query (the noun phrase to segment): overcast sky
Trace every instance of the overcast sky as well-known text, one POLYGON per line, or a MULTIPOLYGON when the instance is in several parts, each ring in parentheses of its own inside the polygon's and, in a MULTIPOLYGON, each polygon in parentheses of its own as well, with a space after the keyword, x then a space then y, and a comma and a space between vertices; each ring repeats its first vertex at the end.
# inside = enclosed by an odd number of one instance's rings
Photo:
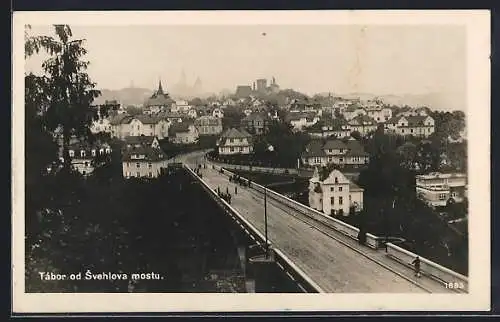
MULTIPOLYGON (((199 76, 203 83, 204 91, 219 91, 224 88, 234 90, 237 84, 251 84, 254 79, 275 77, 281 88, 293 88, 307 93, 324 92, 343 93, 360 92, 378 95, 395 94, 419 94, 433 92, 465 99, 466 60, 465 29, 458 26, 273 26, 146 26, 72 26, 74 38, 86 38, 87 58, 91 63, 88 72, 99 88, 116 89, 130 86, 132 81, 135 87, 156 88, 159 76, 167 87, 179 81, 183 69, 190 84, 199 76)), ((39 70, 43 56, 37 56, 27 61, 27 70, 39 70)), ((33 26, 32 34, 53 34, 50 27, 33 26)))

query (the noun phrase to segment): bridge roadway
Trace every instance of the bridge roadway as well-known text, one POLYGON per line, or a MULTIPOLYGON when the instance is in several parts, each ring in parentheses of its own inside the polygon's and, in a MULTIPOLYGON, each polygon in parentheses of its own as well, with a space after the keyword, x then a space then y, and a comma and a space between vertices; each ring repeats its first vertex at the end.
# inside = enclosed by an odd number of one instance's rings
MULTIPOLYGON (((325 231, 309 221, 302 215, 272 199, 267 197, 268 231, 268 237, 273 247, 279 249, 322 288, 325 292, 332 293, 445 293, 454 291, 445 288, 442 284, 426 277, 416 278, 411 269, 388 258, 383 250, 374 250, 359 244, 354 240, 336 231, 325 231)), ((230 182, 227 177, 207 165, 207 169, 202 169, 202 178, 208 185, 214 189, 218 187, 225 192, 227 187, 232 194, 231 204, 241 215, 255 226, 264 235, 264 216, 263 195, 253 189, 239 186, 237 196, 234 192, 235 184, 230 182)), ((202 162, 203 154, 194 152, 177 158, 177 162, 182 162, 193 168, 198 164, 202 162)))

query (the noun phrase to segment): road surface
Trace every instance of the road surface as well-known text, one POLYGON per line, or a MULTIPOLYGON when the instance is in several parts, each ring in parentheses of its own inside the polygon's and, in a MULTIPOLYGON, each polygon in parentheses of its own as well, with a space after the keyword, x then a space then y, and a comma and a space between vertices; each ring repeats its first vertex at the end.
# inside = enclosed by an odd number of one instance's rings
MULTIPOLYGON (((412 270, 386 257, 384 252, 371 249, 361 245, 343 234, 333 231, 323 232, 304 220, 303 216, 284 206, 278 202, 268 198, 267 210, 268 216, 268 236, 272 246, 280 250, 321 287, 325 292, 342 293, 441 293, 453 292, 439 283, 429 278, 424 277, 418 278, 414 277, 412 270)), ((207 166, 202 172, 202 178, 208 185, 214 189, 218 187, 225 192, 227 187, 232 194, 231 204, 240 214, 262 233, 264 233, 264 207, 262 194, 252 189, 238 186, 238 194, 234 195, 234 183, 229 182, 228 177, 207 166)), ((178 162, 183 162, 193 168, 202 162, 203 153, 197 152, 176 158, 178 162)))

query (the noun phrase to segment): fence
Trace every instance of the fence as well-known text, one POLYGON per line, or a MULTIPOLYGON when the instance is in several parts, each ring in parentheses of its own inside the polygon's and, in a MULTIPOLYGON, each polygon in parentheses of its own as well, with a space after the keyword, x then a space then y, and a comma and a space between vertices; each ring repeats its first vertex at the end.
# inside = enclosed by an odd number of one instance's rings
MULTIPOLYGON (((240 215, 238 211, 231 206, 231 205, 221 198, 219 196, 216 191, 209 187, 207 183, 198 176, 192 169, 187 166, 185 167, 190 174, 201 182, 202 186, 218 203, 223 209, 227 213, 250 235, 252 236, 260 247, 264 249, 266 242, 265 236, 258 231, 253 225, 240 215)), ((312 293, 324 293, 320 286, 318 285, 288 258, 281 251, 273 249, 275 261, 281 265, 299 284, 303 288, 305 292, 312 293)), ((269 248, 271 249, 271 245, 268 241, 269 248)))
POLYGON ((208 160, 217 165, 228 169, 244 171, 255 172, 275 174, 287 174, 296 175, 298 174, 298 170, 294 168, 289 168, 269 167, 252 165, 234 164, 221 162, 207 155, 208 160))
MULTIPOLYGON (((334 218, 328 216, 323 213, 302 204, 267 188, 267 196, 275 200, 315 219, 329 227, 350 237, 357 240, 359 229, 334 218)), ((421 263, 421 270, 431 278, 443 284, 447 287, 465 291, 468 291, 468 277, 460 274, 427 259, 420 257, 421 263)), ((403 265, 408 266, 418 255, 406 250, 391 243, 387 243, 388 257, 403 265)), ((367 233, 366 244, 373 249, 379 249, 383 243, 383 238, 367 233)), ((263 193, 265 188, 262 185, 252 182, 252 188, 263 193)), ((220 168, 226 176, 234 175, 230 171, 220 168)), ((241 178, 247 182, 247 179, 241 178)))
MULTIPOLYGON (((444 284, 449 288, 453 288, 459 290, 468 291, 468 277, 460 274, 440 265, 425 258, 419 256, 420 260, 422 274, 426 275, 444 284)), ((387 252, 389 257, 401 263, 401 264, 409 266, 418 255, 395 245, 391 243, 387 243, 387 252)))

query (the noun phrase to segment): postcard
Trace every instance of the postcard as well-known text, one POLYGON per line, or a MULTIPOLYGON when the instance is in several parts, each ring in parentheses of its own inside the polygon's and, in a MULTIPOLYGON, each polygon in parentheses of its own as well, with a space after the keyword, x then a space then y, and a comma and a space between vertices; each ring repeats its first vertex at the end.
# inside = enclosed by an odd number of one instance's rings
POLYGON ((12 274, 13 311, 17 313, 199 312, 372 311, 487 311, 490 305, 490 63, 490 20, 489 11, 322 11, 38 12, 15 12, 13 20, 13 181, 12 274))

